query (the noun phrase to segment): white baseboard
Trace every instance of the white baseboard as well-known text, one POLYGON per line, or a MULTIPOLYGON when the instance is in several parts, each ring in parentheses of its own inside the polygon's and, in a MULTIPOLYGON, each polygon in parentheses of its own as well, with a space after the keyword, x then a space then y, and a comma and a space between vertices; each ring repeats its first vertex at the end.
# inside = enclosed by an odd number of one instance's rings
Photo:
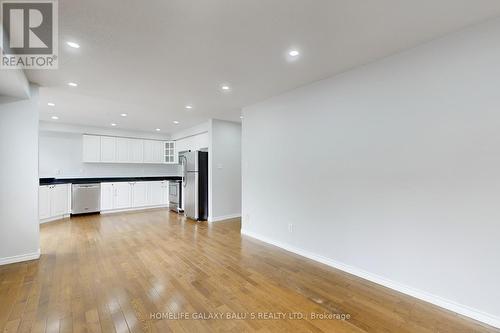
POLYGON ((209 217, 208 221, 211 222, 218 222, 233 219, 239 218, 241 217, 241 213, 235 213, 237 214, 232 214, 223 216, 213 217, 209 217))
POLYGON ((125 212, 142 211, 153 209, 163 208, 167 208, 170 206, 168 205, 160 205, 156 206, 151 206, 139 207, 122 209, 110 210, 102 211, 99 213, 104 214, 109 214, 125 212))
POLYGON ((15 263, 26 261, 39 259, 40 255, 40 250, 39 248, 37 252, 20 255, 2 258, 0 258, 0 266, 15 263))
POLYGON ((57 216, 45 219, 41 219, 39 223, 42 224, 59 220, 65 219, 70 217, 70 214, 66 214, 66 215, 57 216))
POLYGON ((276 241, 250 231, 241 230, 241 234, 254 238, 261 241, 281 248, 288 251, 335 268, 378 284, 411 296, 459 314, 476 320, 494 327, 500 328, 500 317, 495 316, 473 308, 443 298, 388 279, 366 271, 334 260, 296 247, 279 241, 276 241))

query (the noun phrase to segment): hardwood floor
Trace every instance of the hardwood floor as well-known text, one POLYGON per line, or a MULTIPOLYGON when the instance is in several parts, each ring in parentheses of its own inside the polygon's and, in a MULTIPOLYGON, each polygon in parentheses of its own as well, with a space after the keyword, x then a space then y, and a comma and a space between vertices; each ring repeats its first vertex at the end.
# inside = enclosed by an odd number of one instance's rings
POLYGON ((38 261, 0 266, 0 329, 5 332, 263 332, 500 332, 468 319, 388 289, 241 235, 239 221, 212 224, 192 222, 163 210, 154 211, 80 217, 69 220, 46 224, 41 227, 42 258, 38 261), (196 316, 213 316, 217 313, 240 315, 238 319, 197 319, 196 316), (335 318, 323 319, 311 318, 311 313, 350 316, 344 320, 335 318), (309 317, 300 320, 301 315, 309 317))

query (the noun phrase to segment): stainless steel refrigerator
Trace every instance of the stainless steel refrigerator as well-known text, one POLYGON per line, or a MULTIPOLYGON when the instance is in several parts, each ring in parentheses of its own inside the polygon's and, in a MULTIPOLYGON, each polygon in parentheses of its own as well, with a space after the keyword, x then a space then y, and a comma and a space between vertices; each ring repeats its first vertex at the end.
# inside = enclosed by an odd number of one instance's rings
POLYGON ((184 196, 184 211, 186 216, 194 220, 205 221, 208 217, 208 152, 196 151, 191 151, 180 154, 179 160, 182 165, 183 173, 183 183, 182 181, 184 196))

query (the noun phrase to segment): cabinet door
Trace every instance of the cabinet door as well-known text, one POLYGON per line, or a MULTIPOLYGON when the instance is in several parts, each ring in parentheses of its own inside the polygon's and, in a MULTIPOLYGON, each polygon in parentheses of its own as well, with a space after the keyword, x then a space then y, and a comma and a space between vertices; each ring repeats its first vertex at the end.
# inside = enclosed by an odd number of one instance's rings
POLYGON ((40 186, 39 189, 39 219, 45 219, 50 217, 50 211, 51 207, 50 202, 50 186, 40 186))
POLYGON ((162 181, 161 184, 161 204, 164 205, 168 205, 169 203, 169 182, 167 181, 162 181))
POLYGON ((50 208, 51 206, 50 213, 51 217, 64 215, 69 214, 68 209, 68 184, 63 184, 61 185, 57 185, 52 188, 50 194, 50 208))
POLYGON ((132 187, 132 207, 140 207, 147 206, 148 204, 148 183, 146 182, 136 182, 131 185, 132 187))
POLYGON ((116 138, 116 162, 123 163, 129 163, 131 160, 131 141, 133 140, 126 138, 116 138))
POLYGON ((114 137, 110 137, 102 136, 101 139, 101 162, 104 162, 111 163, 116 161, 116 138, 114 137))
POLYGON ((143 159, 144 163, 154 163, 154 145, 155 141, 149 140, 144 140, 143 143, 143 159))
POLYGON ((118 209, 130 208, 131 206, 131 184, 126 182, 120 182, 118 183, 113 183, 114 185, 114 193, 115 195, 114 200, 114 204, 113 208, 118 209))
POLYGON ((165 163, 164 158, 165 160, 165 153, 164 149, 165 143, 160 141, 155 141, 154 148, 154 153, 155 159, 154 157, 155 163, 165 163))
POLYGON ((149 182, 148 187, 149 185, 148 197, 148 201, 149 205, 153 206, 162 205, 162 182, 156 181, 152 182, 149 182))
POLYGON ((113 209, 114 205, 114 187, 113 183, 101 183, 101 210, 109 210, 113 209))
POLYGON ((83 135, 83 162, 87 162, 92 163, 100 162, 101 158, 101 137, 92 135, 83 135))
POLYGON ((143 161, 143 140, 135 139, 130 139, 130 162, 133 163, 142 163, 143 161))

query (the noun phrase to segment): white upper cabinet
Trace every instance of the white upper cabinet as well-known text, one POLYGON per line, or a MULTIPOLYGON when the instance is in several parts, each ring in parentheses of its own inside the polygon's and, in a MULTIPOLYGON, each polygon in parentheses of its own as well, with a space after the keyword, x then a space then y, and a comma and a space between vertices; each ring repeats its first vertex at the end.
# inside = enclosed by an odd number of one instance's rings
POLYGON ((92 135, 83 135, 83 162, 94 163, 101 162, 101 137, 92 135))
POLYGON ((166 144, 162 141, 148 140, 144 140, 144 145, 143 162, 146 163, 156 163, 160 164, 162 163, 166 163, 164 160, 164 153, 165 155, 164 148, 164 144, 166 144))
POLYGON ((154 142, 156 141, 148 140, 144 140, 143 143, 143 162, 146 163, 154 163, 154 142))
POLYGON ((133 140, 126 138, 116 138, 116 162, 121 163, 129 163, 131 160, 131 141, 133 140))
POLYGON ((143 141, 145 140, 134 139, 130 139, 130 147, 129 155, 131 164, 132 163, 143 163, 143 148, 144 144, 143 141))
POLYGON ((176 158, 175 141, 165 141, 117 137, 107 136, 83 135, 83 162, 118 163, 174 164, 178 163, 176 158))
POLYGON ((107 163, 111 163, 116 162, 116 137, 112 137, 102 136, 101 139, 101 162, 107 163))

